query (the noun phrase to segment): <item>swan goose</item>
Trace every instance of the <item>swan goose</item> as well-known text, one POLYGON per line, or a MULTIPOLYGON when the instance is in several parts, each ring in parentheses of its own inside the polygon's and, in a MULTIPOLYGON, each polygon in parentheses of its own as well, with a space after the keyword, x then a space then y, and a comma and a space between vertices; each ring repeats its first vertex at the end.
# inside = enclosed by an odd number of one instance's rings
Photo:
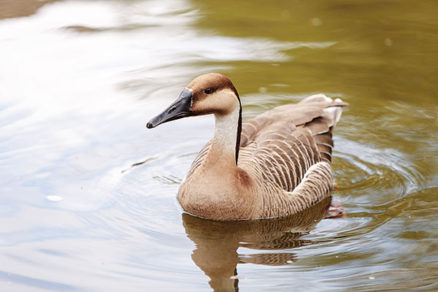
POLYGON ((178 192, 178 200, 185 211, 199 217, 217 220, 263 219, 288 216, 308 208, 329 196, 333 186, 333 181, 330 163, 333 145, 332 130, 341 117, 342 108, 347 105, 339 99, 333 100, 321 94, 308 97, 298 103, 279 106, 247 121, 242 122, 242 109, 238 92, 227 77, 218 73, 208 73, 195 78, 181 93, 176 101, 163 112, 147 123, 147 128, 153 128, 163 123, 185 117, 211 114, 215 116, 214 136, 198 154, 178 192))

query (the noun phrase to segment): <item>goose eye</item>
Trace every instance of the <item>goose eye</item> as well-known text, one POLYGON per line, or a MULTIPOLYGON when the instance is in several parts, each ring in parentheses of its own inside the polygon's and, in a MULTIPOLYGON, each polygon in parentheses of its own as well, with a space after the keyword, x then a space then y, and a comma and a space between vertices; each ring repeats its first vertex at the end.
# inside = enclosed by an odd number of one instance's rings
POLYGON ((214 91, 213 90, 212 88, 208 88, 204 90, 204 93, 206 94, 210 94, 214 91))

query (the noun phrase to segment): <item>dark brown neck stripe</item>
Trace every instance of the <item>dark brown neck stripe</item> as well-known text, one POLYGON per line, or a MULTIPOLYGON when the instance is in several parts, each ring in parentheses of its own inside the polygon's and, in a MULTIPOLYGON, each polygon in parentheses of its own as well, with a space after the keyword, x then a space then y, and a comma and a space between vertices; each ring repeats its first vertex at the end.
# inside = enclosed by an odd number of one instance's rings
POLYGON ((238 94, 236 90, 235 92, 238 99, 239 105, 239 117, 238 122, 237 135, 235 153, 236 164, 237 166, 239 153, 241 136, 242 126, 242 108, 240 99, 238 94))

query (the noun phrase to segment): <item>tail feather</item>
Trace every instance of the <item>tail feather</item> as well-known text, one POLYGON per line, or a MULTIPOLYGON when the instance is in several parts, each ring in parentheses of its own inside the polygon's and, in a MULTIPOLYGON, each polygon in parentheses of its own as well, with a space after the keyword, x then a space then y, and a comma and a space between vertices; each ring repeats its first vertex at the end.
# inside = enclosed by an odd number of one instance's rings
POLYGON ((305 127, 309 129, 312 133, 317 145, 322 160, 327 161, 331 161, 332 151, 333 145, 332 134, 332 130, 334 126, 338 123, 341 117, 343 107, 348 105, 338 98, 334 100, 322 94, 318 94, 309 97, 301 101, 300 103, 320 103, 323 108, 320 116, 315 118, 309 122, 305 124, 305 127))

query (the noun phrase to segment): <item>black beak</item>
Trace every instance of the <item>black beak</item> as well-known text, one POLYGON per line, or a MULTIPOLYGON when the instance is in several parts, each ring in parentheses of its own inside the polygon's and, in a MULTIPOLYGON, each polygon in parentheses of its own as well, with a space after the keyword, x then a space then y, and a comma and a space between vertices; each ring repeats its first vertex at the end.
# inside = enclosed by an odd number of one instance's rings
POLYGON ((150 129, 155 127, 166 122, 168 122, 193 115, 190 109, 192 96, 192 90, 185 88, 181 93, 176 101, 172 104, 164 111, 149 121, 145 126, 150 129))

